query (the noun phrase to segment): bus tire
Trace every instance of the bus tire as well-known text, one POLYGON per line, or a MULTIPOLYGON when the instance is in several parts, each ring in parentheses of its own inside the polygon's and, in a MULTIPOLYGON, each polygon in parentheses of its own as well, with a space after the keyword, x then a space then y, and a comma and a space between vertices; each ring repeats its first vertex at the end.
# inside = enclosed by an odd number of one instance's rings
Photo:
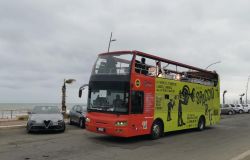
POLYGON ((151 129, 151 134, 150 135, 152 140, 158 139, 163 135, 163 131, 162 124, 160 121, 154 121, 154 122, 151 129))
POLYGON ((199 119, 198 125, 197 129, 199 130, 197 131, 201 131, 205 129, 205 120, 204 116, 201 116, 199 119))

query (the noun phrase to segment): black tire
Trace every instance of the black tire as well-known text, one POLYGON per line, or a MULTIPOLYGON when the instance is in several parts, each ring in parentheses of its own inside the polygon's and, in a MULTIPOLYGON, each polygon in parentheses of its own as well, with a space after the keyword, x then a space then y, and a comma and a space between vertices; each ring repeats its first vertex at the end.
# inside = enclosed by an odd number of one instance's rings
POLYGON ((64 122, 61 132, 65 132, 66 126, 64 122))
POLYGON ((250 114, 250 110, 248 110, 249 115, 250 114))
POLYGON ((162 124, 158 121, 155 121, 152 126, 151 130, 151 134, 150 135, 151 139, 156 140, 154 139, 159 139, 163 134, 162 124))
POLYGON ((228 115, 232 115, 233 113, 233 111, 228 111, 228 115))
POLYGON ((73 120, 72 122, 71 118, 69 118, 69 124, 72 125, 73 125, 73 120))
POLYGON ((242 114, 243 112, 243 110, 239 110, 239 114, 242 114))
POLYGON ((28 128, 30 128, 27 124, 26 128, 26 132, 29 133, 31 133, 30 129, 28 128))
POLYGON ((85 124, 83 119, 81 118, 79 121, 79 127, 81 128, 85 128, 85 124))
POLYGON ((197 131, 201 131, 205 129, 205 121, 204 117, 200 117, 199 120, 197 129, 199 130, 197 131))

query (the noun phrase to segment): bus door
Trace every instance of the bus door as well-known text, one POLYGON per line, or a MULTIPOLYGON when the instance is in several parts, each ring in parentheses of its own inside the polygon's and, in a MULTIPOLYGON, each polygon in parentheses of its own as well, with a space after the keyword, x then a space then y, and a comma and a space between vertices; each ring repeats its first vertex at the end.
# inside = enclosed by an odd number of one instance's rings
POLYGON ((149 134, 151 130, 151 126, 153 121, 154 109, 154 80, 152 77, 138 76, 138 77, 134 79, 134 86, 132 87, 131 96, 131 105, 130 114, 133 133, 137 135, 145 134, 149 134))

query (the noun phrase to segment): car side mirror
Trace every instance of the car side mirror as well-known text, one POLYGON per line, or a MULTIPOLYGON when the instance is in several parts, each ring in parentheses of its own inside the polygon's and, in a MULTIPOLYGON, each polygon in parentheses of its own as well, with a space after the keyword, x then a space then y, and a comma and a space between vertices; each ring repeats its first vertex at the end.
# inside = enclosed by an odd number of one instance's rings
POLYGON ((75 111, 80 114, 83 112, 79 111, 75 111))
POLYGON ((26 113, 31 114, 31 112, 29 111, 26 113))
POLYGON ((82 85, 79 89, 79 95, 78 95, 80 99, 82 95, 82 90, 86 89, 84 88, 90 86, 87 84, 82 85))

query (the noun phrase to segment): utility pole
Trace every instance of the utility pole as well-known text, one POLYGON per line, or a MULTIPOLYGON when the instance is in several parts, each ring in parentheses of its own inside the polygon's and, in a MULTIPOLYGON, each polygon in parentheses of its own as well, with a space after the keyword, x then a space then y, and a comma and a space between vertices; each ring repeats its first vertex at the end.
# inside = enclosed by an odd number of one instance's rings
POLYGON ((221 61, 217 61, 217 62, 212 63, 205 68, 206 69, 215 64, 220 63, 221 63, 221 61))
POLYGON ((116 41, 116 39, 112 39, 112 31, 111 33, 109 42, 108 49, 108 53, 110 49, 111 42, 116 41))
POLYGON ((249 75, 248 78, 246 88, 246 94, 245 92, 246 96, 245 104, 247 105, 248 101, 247 103, 248 100, 247 99, 248 85, 250 77, 249 75))
POLYGON ((240 96, 239 94, 240 98, 240 104, 243 104, 242 98, 245 94, 246 93, 242 93, 240 96))
POLYGON ((223 106, 225 103, 225 95, 227 92, 227 90, 224 90, 223 95, 223 106))
POLYGON ((70 84, 74 82, 75 81, 77 80, 73 79, 68 79, 66 80, 65 78, 63 83, 62 90, 62 111, 65 116, 66 110, 66 84, 70 84))

